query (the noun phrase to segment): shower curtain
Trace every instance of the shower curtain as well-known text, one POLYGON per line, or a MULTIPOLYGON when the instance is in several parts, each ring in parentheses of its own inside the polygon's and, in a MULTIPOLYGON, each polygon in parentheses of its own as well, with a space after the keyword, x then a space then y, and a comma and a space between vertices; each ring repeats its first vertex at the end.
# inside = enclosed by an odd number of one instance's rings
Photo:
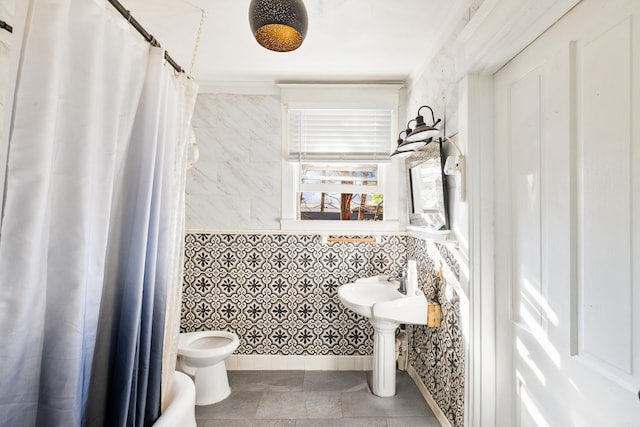
POLYGON ((150 426, 160 413, 161 371, 173 368, 162 364, 167 298, 179 291, 184 219, 184 190, 188 128, 197 90, 194 83, 165 64, 163 49, 151 47, 103 0, 33 0, 17 2, 4 139, 0 146, 0 331, 0 425, 9 427, 54 426, 150 426))

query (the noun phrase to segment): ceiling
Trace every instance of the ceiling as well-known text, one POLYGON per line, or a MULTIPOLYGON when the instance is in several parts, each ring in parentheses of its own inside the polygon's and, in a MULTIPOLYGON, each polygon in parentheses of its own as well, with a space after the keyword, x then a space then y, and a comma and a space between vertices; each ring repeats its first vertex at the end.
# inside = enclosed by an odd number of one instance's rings
POLYGON ((183 68, 190 71, 203 9, 206 13, 192 75, 199 83, 244 84, 272 83, 276 81, 361 81, 404 80, 412 73, 420 70, 434 55, 468 8, 470 0, 305 0, 309 18, 309 29, 304 43, 298 50, 287 53, 271 52, 259 46, 252 36, 248 20, 248 7, 251 0, 119 0, 149 32, 153 34, 183 68))

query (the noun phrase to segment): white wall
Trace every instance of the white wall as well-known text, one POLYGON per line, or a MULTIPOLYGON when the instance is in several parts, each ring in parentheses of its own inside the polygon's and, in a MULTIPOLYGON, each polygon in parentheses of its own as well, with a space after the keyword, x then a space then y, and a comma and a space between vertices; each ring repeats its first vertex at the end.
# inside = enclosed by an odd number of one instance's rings
MULTIPOLYGON (((406 114, 407 120, 415 118, 419 107, 423 105, 427 105, 434 109, 435 119, 442 118, 443 124, 439 126, 444 132, 444 136, 448 136, 465 153, 466 142, 459 136, 460 126, 460 120, 461 97, 465 95, 459 93, 459 73, 457 69, 457 59, 459 55, 459 36, 484 0, 474 0, 469 3, 469 7, 463 11, 455 22, 450 34, 436 55, 421 69, 414 72, 407 81, 407 105, 406 114)), ((465 191, 461 181, 464 177, 448 176, 447 181, 449 193, 449 214, 450 226, 454 234, 452 238, 458 241, 460 245, 460 252, 464 260, 468 259, 468 243, 469 239, 468 218, 468 206, 466 202, 465 191)), ((446 155, 456 155, 457 151, 450 142, 445 142, 443 146, 446 155)), ((425 115, 425 122, 432 120, 424 114, 430 114, 427 109, 423 109, 421 114, 425 115)), ((462 282, 466 283, 468 277, 464 277, 462 282)))
MULTIPOLYGON (((7 90, 9 66, 10 50, 12 34, 4 30, 0 30, 0 147, 3 145, 1 141, 4 141, 4 125, 5 97, 7 90)), ((0 3, 0 19, 13 26, 14 24, 13 20, 15 0, 2 0, 0 3)))
MULTIPOLYGON (((0 200, 2 200, 4 193, 4 177, 6 170, 6 161, 8 153, 7 135, 4 135, 5 129, 4 124, 6 120, 5 115, 6 111, 5 106, 8 88, 11 46, 13 38, 13 34, 5 30, 0 30, 0 200)), ((0 0, 0 19, 13 26, 14 24, 13 19, 15 15, 14 10, 14 0, 0 0)))
POLYGON ((15 24, 13 20, 15 15, 15 0, 0 0, 0 20, 5 21, 8 25, 14 26, 15 24))
MULTIPOLYGON (((460 54, 459 36, 484 0, 471 1, 468 9, 461 13, 439 51, 421 70, 417 70, 408 81, 406 120, 414 118, 420 106, 427 105, 433 108, 436 119, 443 118, 445 135, 451 138, 460 148, 465 155, 467 154, 465 137, 469 136, 467 118, 467 95, 465 83, 458 81, 460 73, 457 68, 457 59, 460 54)), ((440 360, 432 364, 438 373, 441 364, 453 373, 464 372, 454 378, 457 384, 464 383, 465 388, 469 387, 468 374, 468 365, 470 333, 469 246, 469 208, 461 181, 466 179, 465 175, 461 177, 448 176, 447 181, 449 192, 449 221, 453 234, 451 238, 458 241, 459 249, 443 249, 451 256, 443 264, 434 258, 431 265, 444 265, 447 279, 443 289, 455 290, 456 292, 441 291, 441 304, 456 322, 446 333, 459 334, 462 329, 464 354, 458 354, 454 364, 448 366, 440 360)), ((430 386, 429 378, 434 376, 434 372, 423 372, 422 380, 441 410, 447 415, 448 421, 451 425, 462 425, 467 418, 469 390, 455 390, 465 403, 452 407, 439 394, 437 389, 430 386)), ((459 154, 449 141, 442 145, 446 155, 459 154)), ((424 243, 416 246, 416 252, 435 245, 424 243)), ((423 254, 415 253, 416 257, 432 258, 433 253, 423 254)), ((429 113, 428 109, 423 109, 422 114, 429 113)), ((427 123, 432 119, 425 116, 427 123)), ((434 272, 423 272, 427 275, 434 272)), ((420 335, 416 335, 420 339, 424 338, 420 335)))

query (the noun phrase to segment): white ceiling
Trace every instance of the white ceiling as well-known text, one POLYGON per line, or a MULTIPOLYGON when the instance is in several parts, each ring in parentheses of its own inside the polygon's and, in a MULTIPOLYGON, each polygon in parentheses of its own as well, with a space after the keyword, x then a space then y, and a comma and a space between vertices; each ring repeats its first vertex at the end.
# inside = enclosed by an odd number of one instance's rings
POLYGON ((248 21, 248 6, 251 0, 119 0, 149 32, 153 34, 183 68, 190 70, 203 8, 207 14, 202 31, 200 43, 192 75, 199 83, 240 84, 267 83, 277 81, 361 81, 404 80, 412 73, 420 70, 433 56, 459 20, 465 13, 471 0, 305 0, 309 18, 309 29, 304 43, 298 50, 287 53, 271 52, 259 46, 252 36, 248 21))

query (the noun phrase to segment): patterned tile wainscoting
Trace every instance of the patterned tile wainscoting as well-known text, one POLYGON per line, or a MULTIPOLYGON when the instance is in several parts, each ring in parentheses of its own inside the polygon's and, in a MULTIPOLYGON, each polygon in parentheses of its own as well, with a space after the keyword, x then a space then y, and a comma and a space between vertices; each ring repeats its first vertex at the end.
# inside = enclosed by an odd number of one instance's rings
POLYGON ((380 274, 396 274, 400 268, 406 265, 407 237, 403 235, 383 235, 380 243, 323 243, 320 235, 286 234, 197 234, 186 234, 185 249, 185 266, 181 326, 183 332, 203 330, 230 330, 240 337, 239 355, 312 355, 333 356, 372 355, 373 331, 368 320, 343 308, 337 296, 337 286, 359 278, 380 274))
POLYGON ((461 325, 459 296, 453 288, 453 284, 459 281, 460 268, 453 251, 447 246, 409 236, 407 246, 407 259, 416 259, 418 266, 419 285, 429 300, 439 302, 442 310, 442 323, 440 328, 407 325, 409 361, 439 407, 453 427, 462 427, 464 423, 464 346, 461 325), (441 268, 443 280, 439 278, 437 273, 441 268))

